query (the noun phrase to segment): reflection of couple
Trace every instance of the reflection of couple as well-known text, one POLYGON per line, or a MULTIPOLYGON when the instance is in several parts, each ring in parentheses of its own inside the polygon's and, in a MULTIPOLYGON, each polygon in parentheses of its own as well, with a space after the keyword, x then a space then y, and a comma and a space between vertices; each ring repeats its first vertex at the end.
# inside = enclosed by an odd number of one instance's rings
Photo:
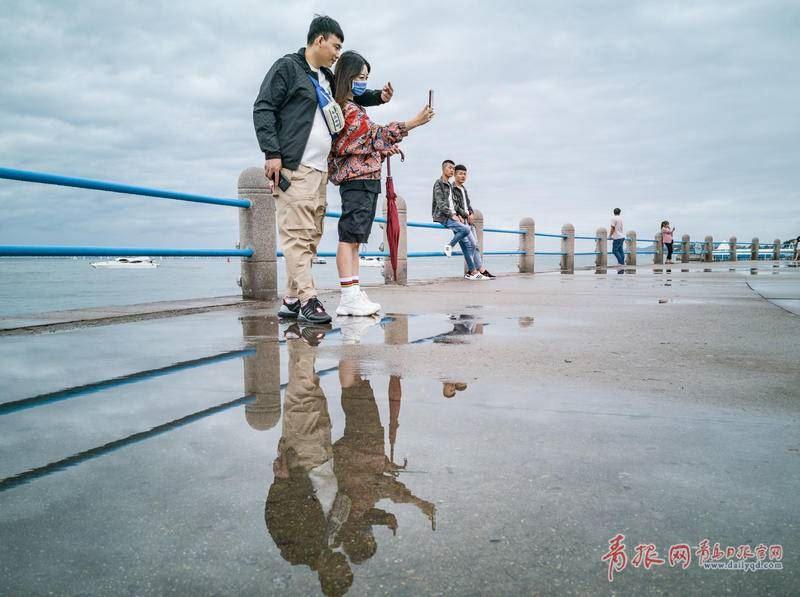
POLYGON ((315 371, 315 348, 298 339, 287 341, 289 356, 289 381, 285 390, 283 429, 274 466, 275 479, 268 492, 265 514, 267 528, 283 557, 293 565, 304 564, 316 571, 324 594, 345 594, 353 580, 351 565, 366 561, 375 554, 377 546, 372 529, 374 525, 382 525, 396 531, 397 521, 394 515, 375 507, 376 502, 387 498, 396 503, 413 503, 434 523, 435 506, 414 496, 396 477, 399 468, 385 455, 384 430, 370 381, 361 378, 347 362, 340 363, 340 379, 342 383, 342 406, 346 418, 344 434, 335 444, 331 443, 331 423, 324 394, 315 371))

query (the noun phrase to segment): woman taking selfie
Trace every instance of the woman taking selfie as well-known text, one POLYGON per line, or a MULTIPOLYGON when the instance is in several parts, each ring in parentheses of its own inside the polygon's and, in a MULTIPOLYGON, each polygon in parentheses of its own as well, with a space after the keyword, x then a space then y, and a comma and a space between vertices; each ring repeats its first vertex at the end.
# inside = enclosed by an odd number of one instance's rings
POLYGON ((382 126, 371 122, 364 108, 353 102, 354 96, 361 95, 367 88, 370 65, 359 53, 348 51, 342 54, 337 63, 334 76, 335 101, 341 106, 345 120, 345 126, 334 139, 328 162, 330 183, 339 186, 342 203, 342 212, 338 226, 339 240, 336 259, 342 295, 336 315, 370 316, 380 311, 380 305, 370 301, 359 285, 359 245, 368 241, 377 206, 377 198, 381 191, 381 176, 382 162, 386 157, 400 152, 397 145, 413 129, 430 121, 433 116, 431 108, 426 106, 414 117, 404 122, 393 122, 382 126))

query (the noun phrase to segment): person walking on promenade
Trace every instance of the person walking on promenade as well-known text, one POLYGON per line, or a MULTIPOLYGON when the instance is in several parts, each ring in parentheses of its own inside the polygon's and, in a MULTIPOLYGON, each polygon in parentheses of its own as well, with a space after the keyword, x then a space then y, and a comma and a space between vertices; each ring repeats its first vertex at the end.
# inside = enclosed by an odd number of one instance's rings
POLYGON ((452 248, 458 243, 461 247, 468 271, 464 278, 472 280, 482 280, 486 279, 483 275, 475 271, 475 266, 472 257, 472 250, 467 238, 471 229, 457 212, 454 200, 453 189, 450 179, 454 174, 455 164, 452 160, 444 160, 442 164, 442 176, 436 180, 433 186, 432 205, 432 220, 453 231, 453 238, 444 246, 444 252, 447 257, 452 256, 452 248))
POLYGON ((397 145, 412 130, 429 122, 435 113, 427 105, 414 117, 403 122, 394 122, 381 126, 372 122, 363 108, 353 100, 365 92, 371 67, 369 62, 357 52, 347 51, 341 55, 336 67, 334 82, 335 92, 334 99, 341 106, 344 116, 344 127, 335 138, 328 161, 328 173, 331 182, 339 187, 342 203, 342 212, 338 226, 337 266, 341 289, 341 299, 335 313, 342 316, 369 316, 379 312, 380 305, 369 300, 359 283, 359 245, 368 242, 377 207, 377 198, 381 191, 381 171, 384 158, 399 152, 397 145))
POLYGON ((616 258, 620 266, 624 265, 625 260, 624 249, 624 242, 625 238, 624 229, 624 224, 620 208, 615 208, 613 211, 613 216, 611 219, 609 236, 612 240, 612 253, 616 258))
POLYGON ((673 246, 673 235, 676 228, 674 227, 670 228, 669 221, 662 221, 661 226, 662 244, 667 250, 666 264, 672 264, 673 246))
POLYGON ((464 184, 467 178, 467 170, 466 166, 460 164, 455 166, 454 171, 454 186, 453 190, 456 209, 457 213, 468 226, 470 230, 470 232, 467 238, 468 244, 472 249, 472 253, 473 263, 476 271, 480 273, 484 278, 491 279, 497 278, 492 274, 483 266, 482 257, 474 224, 474 212, 471 206, 468 192, 464 184))
MULTIPOLYGON (((333 18, 318 15, 311 22, 305 47, 276 61, 266 74, 254 105, 253 116, 256 135, 261 149, 265 156, 265 175, 272 182, 276 205, 279 240, 286 261, 287 289, 278 316, 286 318, 297 318, 307 323, 329 323, 331 319, 318 298, 311 270, 312 261, 323 233, 323 222, 326 209, 327 161, 331 145, 331 136, 341 128, 341 114, 331 96, 334 90, 331 67, 339 57, 344 39, 341 27, 333 18)), ((388 83, 381 91, 371 89, 359 98, 361 105, 376 105, 389 101, 394 91, 388 83)))
POLYGON ((794 246, 794 251, 793 260, 797 262, 800 262, 800 236, 798 236, 795 241, 794 246))

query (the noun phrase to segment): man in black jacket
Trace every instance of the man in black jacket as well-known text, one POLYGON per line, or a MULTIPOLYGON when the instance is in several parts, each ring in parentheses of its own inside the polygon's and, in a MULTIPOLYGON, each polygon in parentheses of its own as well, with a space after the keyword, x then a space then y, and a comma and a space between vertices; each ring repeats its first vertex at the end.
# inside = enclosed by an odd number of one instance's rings
MULTIPOLYGON (((326 210, 327 160, 331 145, 331 135, 337 131, 330 131, 319 105, 318 95, 333 101, 333 76, 330 69, 340 55, 344 36, 339 24, 330 17, 318 16, 311 21, 306 47, 277 60, 266 75, 254 105, 253 117, 257 139, 265 158, 265 175, 272 181, 276 202, 279 239, 286 263, 287 290, 278 315, 310 323, 328 323, 331 319, 318 299, 311 270, 311 263, 322 235, 324 215, 326 210)), ((393 91, 390 83, 381 90, 367 91, 356 100, 366 107, 390 101, 393 91)))

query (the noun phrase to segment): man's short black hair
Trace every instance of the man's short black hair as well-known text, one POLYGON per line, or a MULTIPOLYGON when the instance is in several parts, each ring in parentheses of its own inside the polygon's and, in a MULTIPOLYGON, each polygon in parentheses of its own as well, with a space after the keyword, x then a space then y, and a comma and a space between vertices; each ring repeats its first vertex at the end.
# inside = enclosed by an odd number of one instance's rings
POLYGON ((316 14, 310 25, 307 40, 307 45, 311 45, 321 34, 325 40, 332 34, 337 36, 343 43, 344 35, 340 26, 337 21, 330 17, 316 14))
POLYGON ((447 159, 442 162, 442 166, 443 168, 446 164, 450 164, 455 166, 455 162, 453 160, 447 159))
POLYGON ((621 211, 621 209, 619 208, 615 208, 613 211, 614 215, 620 215, 621 211))
POLYGON ((457 164, 459 165, 455 165, 455 172, 463 171, 466 172, 467 170, 466 166, 462 164, 457 164))

